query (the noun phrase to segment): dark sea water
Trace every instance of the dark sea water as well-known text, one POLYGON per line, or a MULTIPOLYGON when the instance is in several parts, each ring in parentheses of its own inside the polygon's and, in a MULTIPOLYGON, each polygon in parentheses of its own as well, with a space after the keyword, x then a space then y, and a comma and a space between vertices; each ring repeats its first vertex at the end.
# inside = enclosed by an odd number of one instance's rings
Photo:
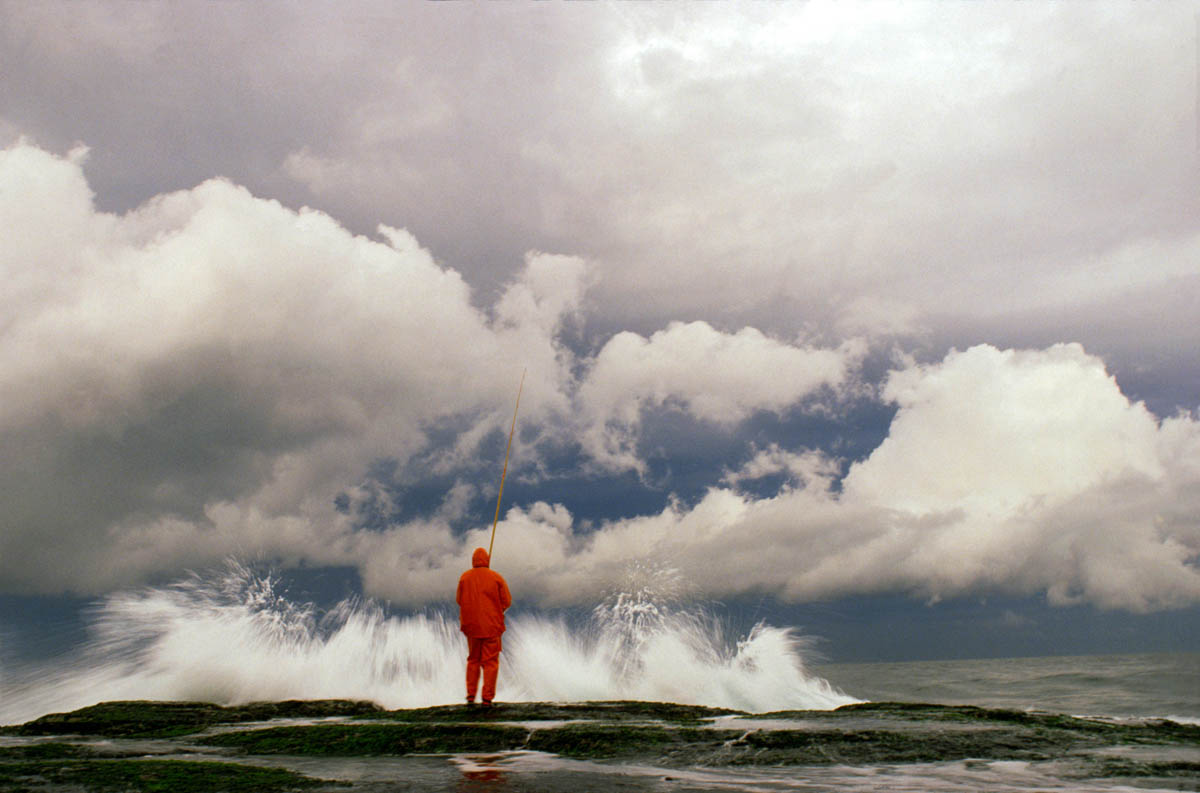
POLYGON ((1025 710, 1032 709, 1086 716, 1167 718, 1200 725, 1200 653, 1174 653, 1170 654, 1136 654, 881 663, 830 664, 813 667, 813 672, 853 697, 875 701, 903 701, 977 705, 1025 710))
MULTIPOLYGON (((857 702, 919 702, 1069 714, 1111 721, 1164 719, 1200 726, 1200 654, 1144 654, 815 665, 806 658, 806 643, 787 628, 759 625, 744 636, 730 636, 702 614, 657 602, 652 593, 635 592, 610 600, 585 627, 532 617, 514 619, 505 638, 499 698, 509 702, 656 701, 729 708, 756 715, 777 711, 826 711, 857 702)), ((390 710, 459 702, 465 649, 455 621, 437 614, 398 618, 357 603, 323 614, 273 593, 269 582, 236 570, 224 578, 113 596, 89 615, 88 639, 66 654, 0 667, 0 724, 14 724, 111 700, 177 700, 229 704, 296 699, 370 700, 390 710)), ((351 783, 353 791, 714 790, 901 791, 1200 790, 1200 743, 1116 747, 1122 762, 1173 764, 1184 770, 1161 777, 1081 773, 1097 756, 1046 756, 1030 760, 948 759, 943 762, 874 762, 739 766, 647 761, 592 761, 530 751, 414 757, 253 759, 257 763, 282 765, 312 776, 351 783)), ((881 730, 915 731, 935 739, 946 730, 941 723, 911 723, 874 715, 851 727, 867 737, 881 730)), ((800 718, 792 725, 737 723, 746 730, 811 729, 800 718)))

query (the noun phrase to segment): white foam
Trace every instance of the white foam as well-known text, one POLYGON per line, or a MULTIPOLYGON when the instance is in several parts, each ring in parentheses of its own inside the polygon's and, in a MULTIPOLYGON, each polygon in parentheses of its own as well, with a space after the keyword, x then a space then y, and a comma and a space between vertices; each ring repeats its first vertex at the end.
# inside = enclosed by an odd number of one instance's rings
MULTIPOLYGON (((228 574, 212 580, 194 578, 178 585, 110 596, 92 617, 92 638, 77 657, 52 668, 10 670, 2 680, 0 723, 17 723, 51 712, 71 710, 101 701, 122 699, 193 700, 231 704, 268 700, 338 698, 371 700, 389 709, 461 702, 466 646, 455 619, 439 613, 389 618, 374 604, 345 603, 322 617, 309 604, 297 604, 276 593, 272 581, 235 565, 228 574)), ((497 697, 506 701, 656 700, 760 711, 797 708, 830 708, 855 701, 805 671, 800 640, 790 630, 760 624, 739 641, 729 642, 715 623, 678 606, 659 606, 642 590, 632 597, 623 592, 598 609, 589 624, 573 631, 564 620, 521 615, 509 620, 497 697)))

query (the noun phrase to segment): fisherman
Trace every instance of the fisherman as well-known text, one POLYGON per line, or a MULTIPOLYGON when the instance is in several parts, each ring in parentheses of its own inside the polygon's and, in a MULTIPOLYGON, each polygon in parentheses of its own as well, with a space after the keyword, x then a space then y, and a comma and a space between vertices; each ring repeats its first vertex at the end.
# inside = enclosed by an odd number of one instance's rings
POLYGON ((501 648, 501 636, 505 629, 504 612, 511 606, 512 599, 505 579, 489 567, 490 559, 488 551, 477 547, 472 556, 472 568, 463 573, 459 580, 456 597, 460 612, 460 626, 468 641, 469 649, 466 668, 466 701, 474 705, 481 671, 483 675, 482 703, 486 708, 492 705, 495 693, 501 648))

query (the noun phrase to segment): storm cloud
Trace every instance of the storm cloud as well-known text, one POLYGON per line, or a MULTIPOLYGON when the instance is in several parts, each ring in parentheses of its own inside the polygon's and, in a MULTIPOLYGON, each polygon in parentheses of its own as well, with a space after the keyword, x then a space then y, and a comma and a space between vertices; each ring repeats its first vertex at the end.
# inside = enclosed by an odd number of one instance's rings
MULTIPOLYGON (((827 411, 859 370, 861 342, 825 349, 776 340, 751 327, 725 334, 704 323, 674 324, 646 338, 627 332, 615 335, 593 356, 580 358, 561 342, 563 325, 585 301, 588 265, 578 258, 533 253, 490 313, 473 308, 463 277, 437 264, 408 232, 381 226, 378 241, 353 235, 322 212, 290 210, 221 179, 157 198, 122 216, 95 211, 82 169, 84 150, 62 159, 23 142, 0 158, 0 210, 10 243, 4 250, 7 319, 1 341, 4 403, 0 432, 8 453, 0 474, 6 505, 0 562, 10 589, 98 591, 143 580, 160 571, 250 552, 297 562, 358 566, 370 594, 413 604, 441 597, 445 581, 487 529, 456 533, 443 515, 367 532, 334 505, 379 457, 404 461, 430 449, 429 428, 447 419, 469 419, 457 440, 439 453, 447 471, 464 465, 488 431, 504 428, 514 359, 530 368, 524 423, 558 442, 574 437, 597 466, 642 468, 635 441, 646 409, 667 407, 691 415, 717 433, 728 432, 757 411, 784 411, 823 393, 827 411)), ((708 596, 767 590, 789 599, 897 590, 934 598, 981 590, 1045 591, 1052 600, 1144 610, 1200 600, 1195 558, 1200 542, 1195 513, 1200 432, 1190 415, 1161 420, 1124 396, 1100 360, 1074 344, 1024 352, 980 346, 891 372, 879 395, 899 407, 884 441, 832 488, 838 464, 818 450, 762 452, 697 502, 578 531, 567 505, 517 505, 500 525, 507 544, 524 549, 507 567, 516 586, 549 605, 596 598, 623 567, 641 558, 670 559, 708 596), (736 481, 785 469, 791 475, 776 495, 758 499, 737 490, 736 481)), ((522 453, 535 470, 536 442, 522 453)))
POLYGON ((358 569, 367 594, 414 606, 437 599, 490 526, 495 446, 507 433, 520 370, 527 369, 511 475, 530 487, 569 480, 617 505, 600 516, 564 497, 523 498, 502 513, 507 575, 531 603, 568 605, 599 596, 629 562, 651 556, 679 568, 702 596, 765 593, 791 602, 890 592, 927 601, 999 592, 1140 612, 1198 604, 1200 441, 1194 412, 1200 402, 1200 198, 1197 193, 1195 18, 1188 6, 725 4, 350 4, 339 8, 273 4, 0 3, 0 591, 99 594, 237 556, 358 569), (617 480, 655 490, 661 509, 625 508, 617 480), (434 505, 398 505, 417 484, 444 490, 434 505), (669 472, 688 467, 688 493, 669 472))
POLYGON ((530 257, 525 280, 515 282, 491 320, 470 305, 469 288, 457 273, 441 267, 404 231, 383 227, 378 242, 354 236, 319 211, 291 211, 222 179, 159 197, 121 217, 95 211, 80 166, 82 149, 65 160, 23 143, 0 153, 0 221, 4 228, 5 321, 0 343, 4 395, 0 426, 7 452, 3 466, 5 581, 28 588, 107 587, 163 562, 195 562, 216 553, 297 547, 316 549, 338 529, 331 499, 379 456, 405 459, 423 446, 423 426, 444 417, 470 416, 478 428, 500 423, 495 402, 509 400, 510 361, 519 357, 530 369, 529 415, 563 410, 552 321, 578 297, 569 284, 581 272, 572 260, 530 257))
MULTIPOLYGON (((1076 345, 1061 345, 1040 351, 1002 351, 985 345, 950 354, 939 364, 894 371, 883 394, 900 405, 886 440, 865 460, 851 466, 838 493, 831 488, 833 466, 819 454, 790 455, 775 449, 757 455, 737 479, 789 469, 791 482, 770 498, 757 498, 732 487, 715 487, 695 506, 673 505, 659 514, 613 521, 592 532, 577 532, 565 507, 540 504, 511 512, 499 528, 506 544, 522 550, 505 561, 505 569, 523 590, 559 602, 597 598, 622 570, 640 558, 666 560, 709 597, 764 591, 788 600, 812 600, 872 592, 902 592, 930 600, 976 593, 1041 594, 1057 606, 1085 602, 1140 612, 1200 602, 1200 519, 1200 425, 1189 415, 1158 421, 1141 404, 1129 402, 1098 360, 1076 345)), ((394 597, 435 597, 437 582, 450 574, 470 546, 487 541, 484 528, 453 544, 447 535, 443 571, 412 567, 399 579, 382 574, 404 564, 399 554, 380 563, 380 575, 368 578, 394 597)))

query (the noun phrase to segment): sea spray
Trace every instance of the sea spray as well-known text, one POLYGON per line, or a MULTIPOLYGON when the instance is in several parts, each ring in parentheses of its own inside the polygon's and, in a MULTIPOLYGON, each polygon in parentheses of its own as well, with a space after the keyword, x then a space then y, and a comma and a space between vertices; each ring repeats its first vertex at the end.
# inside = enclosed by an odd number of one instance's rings
POLYGON ((711 613, 687 602, 688 588, 679 571, 662 562, 644 561, 629 564, 618 586, 592 611, 589 622, 570 632, 561 623, 533 620, 515 621, 505 644, 516 651, 508 662, 522 691, 519 699, 598 700, 624 699, 673 702, 731 708, 758 712, 787 709, 827 709, 857 701, 832 688, 827 682, 806 672, 803 657, 808 644, 791 630, 758 623, 741 639, 711 613))
MULTIPOLYGON (((6 670, 0 681, 0 723, 14 723, 103 701, 123 699, 191 700, 233 704, 266 700, 340 698, 370 700, 388 708, 415 707, 461 701, 466 644, 453 615, 436 611, 405 617, 389 616, 373 601, 348 600, 323 613, 310 603, 295 603, 280 592, 275 579, 233 563, 222 575, 194 576, 173 585, 108 596, 89 616, 90 638, 77 654, 56 663, 6 670)), ((738 642, 703 610, 684 608, 670 589, 670 575, 659 571, 656 586, 635 585, 609 596, 582 626, 570 626, 566 619, 523 614, 509 618, 497 696, 508 701, 658 700, 760 711, 794 708, 830 708, 854 701, 804 670, 802 641, 791 630, 759 624, 738 642)))

